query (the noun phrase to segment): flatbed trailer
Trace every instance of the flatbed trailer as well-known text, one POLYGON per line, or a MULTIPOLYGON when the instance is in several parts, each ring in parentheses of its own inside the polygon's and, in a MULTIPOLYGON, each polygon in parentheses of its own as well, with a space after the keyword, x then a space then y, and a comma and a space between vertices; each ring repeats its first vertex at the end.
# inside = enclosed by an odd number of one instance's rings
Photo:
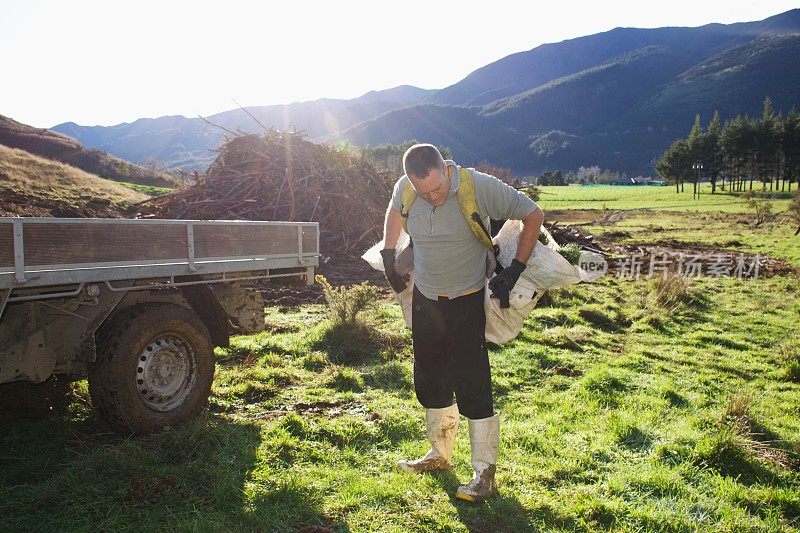
POLYGON ((143 434, 186 421, 198 413, 209 397, 214 368, 213 346, 228 346, 230 333, 249 333, 264 330, 263 302, 258 291, 247 289, 267 279, 300 279, 313 284, 314 269, 319 266, 319 225, 310 222, 13 218, 0 218, 0 384, 17 381, 43 382, 55 374, 73 380, 87 378, 95 411, 116 430, 143 434))

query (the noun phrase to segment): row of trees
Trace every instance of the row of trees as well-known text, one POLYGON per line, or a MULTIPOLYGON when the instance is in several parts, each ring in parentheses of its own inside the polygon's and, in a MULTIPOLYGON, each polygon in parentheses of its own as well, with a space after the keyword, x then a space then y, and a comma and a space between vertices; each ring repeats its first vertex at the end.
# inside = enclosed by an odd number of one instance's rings
POLYGON ((664 178, 676 183, 676 191, 683 190, 684 181, 694 182, 699 179, 707 179, 712 184, 712 193, 716 191, 717 183, 721 181, 721 189, 725 190, 726 180, 731 191, 753 190, 753 181, 762 182, 762 190, 769 186, 769 190, 790 190, 793 182, 800 182, 800 113, 793 107, 785 118, 780 114, 775 114, 771 100, 768 96, 764 101, 762 116, 758 119, 740 115, 721 124, 719 112, 715 112, 707 128, 703 130, 699 113, 687 137, 675 140, 656 163, 656 171, 664 178))
MULTIPOLYGON (((412 145, 420 143, 416 139, 412 139, 400 144, 385 143, 374 147, 369 145, 361 149, 361 155, 375 167, 385 169, 400 176, 403 172, 402 160, 405 153, 412 145)), ((452 159, 452 151, 449 147, 441 146, 437 147, 445 159, 452 159)))

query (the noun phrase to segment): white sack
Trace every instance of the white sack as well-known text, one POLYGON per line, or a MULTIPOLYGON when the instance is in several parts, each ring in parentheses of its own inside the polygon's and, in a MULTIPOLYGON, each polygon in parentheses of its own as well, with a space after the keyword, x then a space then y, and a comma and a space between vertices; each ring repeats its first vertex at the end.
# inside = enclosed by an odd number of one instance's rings
MULTIPOLYGON (((485 288, 486 340, 499 345, 515 338, 521 330, 524 322, 547 289, 559 288, 585 281, 596 279, 578 267, 569 263, 558 251, 560 247, 543 225, 540 231, 547 237, 548 246, 537 242, 525 269, 510 294, 510 308, 502 309, 498 298, 491 298, 487 280, 485 288)), ((410 260, 410 280, 406 289, 396 296, 401 306, 406 324, 411 329, 412 320, 412 299, 414 280, 412 248, 408 247, 410 241, 406 233, 402 232, 396 248, 396 266, 399 273, 404 274, 410 260)), ((508 266, 514 258, 522 226, 521 222, 508 220, 493 241, 499 248, 498 261, 504 266, 508 266)), ((384 246, 382 241, 377 243, 361 256, 374 268, 380 271, 384 270, 380 251, 384 246)))

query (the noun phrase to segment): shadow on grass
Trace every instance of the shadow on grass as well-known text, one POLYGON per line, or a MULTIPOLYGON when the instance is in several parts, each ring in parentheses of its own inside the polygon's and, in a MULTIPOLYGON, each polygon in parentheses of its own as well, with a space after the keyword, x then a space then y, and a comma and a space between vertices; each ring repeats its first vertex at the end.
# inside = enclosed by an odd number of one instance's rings
POLYGON ((247 367, 257 364, 260 357, 270 353, 280 356, 295 356, 296 352, 287 349, 275 343, 269 343, 258 347, 258 349, 253 349, 249 347, 238 347, 232 346, 226 349, 225 355, 217 356, 216 363, 224 367, 242 366, 247 367))
POLYGON ((574 530, 577 525, 573 520, 563 518, 557 515, 547 508, 533 509, 526 508, 512 493, 510 489, 504 489, 502 482, 498 485, 498 493, 484 502, 478 503, 472 503, 459 500, 455 497, 456 491, 461 482, 452 471, 444 471, 431 473, 432 478, 446 491, 462 523, 472 533, 516 532, 539 531, 539 524, 544 524, 545 528, 555 528, 563 530, 574 530))
POLYGON ((413 379, 411 374, 407 367, 400 361, 390 361, 385 363, 372 366, 370 373, 365 376, 365 382, 372 387, 390 391, 402 390, 407 391, 413 390, 413 379))
POLYGON ((311 349, 325 352, 331 362, 349 365, 357 365, 377 361, 383 351, 400 352, 406 341, 401 337, 381 331, 374 326, 360 321, 348 322, 322 323, 315 331, 309 334, 311 349))
POLYGON ((740 437, 729 431, 717 431, 706 435, 698 441, 691 456, 692 462, 695 466, 711 469, 726 477, 732 478, 744 485, 751 486, 766 483, 775 486, 775 481, 773 473, 757 460, 740 437))
POLYGON ((262 441, 260 425, 214 415, 206 410, 187 424, 152 435, 133 437, 114 434, 91 414, 87 405, 74 401, 66 410, 44 419, 23 419, 0 427, 0 480, 0 513, 3 517, 3 529, 50 531, 94 529, 101 530, 292 530, 311 526, 346 531, 345 527, 326 517, 321 507, 321 497, 310 487, 251 477, 259 467, 257 452, 262 441))

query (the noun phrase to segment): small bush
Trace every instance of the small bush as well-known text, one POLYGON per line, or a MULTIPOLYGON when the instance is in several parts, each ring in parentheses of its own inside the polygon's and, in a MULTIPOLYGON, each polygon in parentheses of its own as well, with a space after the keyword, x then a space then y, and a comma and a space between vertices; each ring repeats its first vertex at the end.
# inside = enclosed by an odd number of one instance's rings
POLYGON ((676 407, 685 407, 688 405, 688 401, 680 394, 672 382, 667 382, 658 387, 657 392, 658 396, 668 401, 671 406, 676 407))
POLYGON ((518 189, 522 192, 532 200, 535 202, 538 202, 541 194, 541 189, 535 186, 529 186, 518 189))
POLYGON ((576 243, 568 243, 560 248, 559 252, 570 264, 574 265, 578 265, 580 260, 581 250, 580 245, 576 243))
POLYGON ((689 283, 685 277, 672 273, 665 277, 657 277, 649 282, 649 293, 657 305, 669 311, 674 311, 684 304, 690 303, 694 300, 693 295, 693 291, 689 283))
POLYGON ((753 227, 758 227, 762 224, 774 218, 773 209, 773 204, 769 200, 758 198, 757 194, 753 191, 748 191, 743 196, 745 204, 751 211, 753 215, 753 227))
POLYGON ((600 393, 610 393, 622 391, 626 389, 627 385, 624 379, 614 373, 606 367, 596 367, 586 374, 583 379, 582 384, 588 391, 600 393))
POLYGON ((295 437, 302 438, 307 438, 310 430, 309 425, 310 424, 297 413, 289 413, 280 421, 279 426, 283 428, 286 432, 295 437))
POLYGON ((750 416, 749 411, 752 404, 750 397, 745 394, 735 394, 730 397, 728 402, 722 413, 722 422, 728 425, 744 431, 748 430, 750 423, 750 416))
POLYGON ((793 462, 783 449, 775 447, 775 437, 756 422, 751 413, 752 400, 747 394, 733 394, 722 412, 719 426, 723 428, 722 434, 729 430, 732 434, 737 446, 742 448, 753 457, 773 465, 788 468, 793 467, 793 462))
POLYGON ((330 318, 334 324, 344 324, 351 325, 356 323, 359 313, 375 305, 379 295, 379 289, 365 282, 351 287, 341 286, 336 288, 332 287, 325 277, 318 274, 315 278, 322 286, 329 313, 330 318))
POLYGON ((800 359, 796 359, 787 362, 784 367, 783 372, 783 376, 785 380, 790 381, 796 382, 800 382, 800 359))
POLYGON ((782 378, 787 381, 800 382, 800 340, 796 337, 783 343, 779 348, 779 353, 783 361, 782 378))
POLYGON ((797 191, 794 195, 787 211, 787 213, 790 222, 796 229, 794 234, 795 236, 800 235, 800 191, 797 191))
POLYGON ((767 477, 768 473, 755 459, 742 438, 735 430, 725 426, 721 426, 713 429, 704 435, 697 443, 691 455, 692 464, 699 466, 713 469, 728 477, 737 478, 745 482, 754 482, 767 477))

